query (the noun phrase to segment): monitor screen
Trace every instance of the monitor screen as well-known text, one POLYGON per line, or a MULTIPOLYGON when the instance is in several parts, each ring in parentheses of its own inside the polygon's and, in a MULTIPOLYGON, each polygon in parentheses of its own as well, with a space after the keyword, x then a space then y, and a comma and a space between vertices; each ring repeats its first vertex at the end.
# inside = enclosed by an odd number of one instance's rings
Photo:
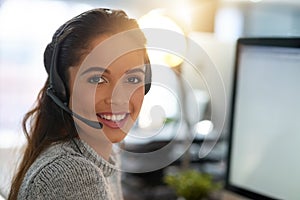
POLYGON ((240 38, 237 43, 235 74, 231 115, 230 122, 230 130, 226 185, 227 189, 253 199, 283 199, 296 200, 300 199, 300 158, 299 154, 300 150, 300 38, 240 38))

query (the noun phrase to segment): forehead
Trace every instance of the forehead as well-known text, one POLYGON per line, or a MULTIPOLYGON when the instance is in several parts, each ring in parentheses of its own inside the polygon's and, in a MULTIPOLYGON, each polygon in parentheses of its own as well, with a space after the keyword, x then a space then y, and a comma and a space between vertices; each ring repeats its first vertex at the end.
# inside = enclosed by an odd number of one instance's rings
POLYGON ((91 43, 91 49, 89 53, 85 57, 81 63, 79 71, 84 70, 92 66, 99 66, 103 68, 110 68, 114 66, 122 64, 123 66, 127 65, 133 67, 144 64, 145 48, 143 44, 137 44, 133 39, 129 37, 125 34, 117 34, 115 35, 102 35, 94 39, 91 43))
POLYGON ((124 69, 124 70, 132 68, 143 67, 144 65, 144 51, 140 50, 136 50, 131 52, 130 52, 120 56, 110 64, 109 64, 107 68, 111 71, 117 70, 124 69))

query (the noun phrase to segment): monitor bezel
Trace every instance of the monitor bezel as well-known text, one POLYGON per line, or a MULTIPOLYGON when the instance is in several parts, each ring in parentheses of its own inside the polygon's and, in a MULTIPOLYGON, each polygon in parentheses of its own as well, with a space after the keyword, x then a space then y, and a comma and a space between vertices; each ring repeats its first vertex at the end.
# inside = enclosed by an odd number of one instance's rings
POLYGON ((274 197, 267 196, 263 194, 240 187, 230 182, 231 156, 232 152, 233 140, 233 131, 235 110, 236 92, 238 84, 238 79, 239 65, 238 67, 240 56, 240 51, 242 46, 262 46, 268 47, 270 46, 279 47, 300 48, 300 37, 262 37, 258 38, 239 38, 237 41, 236 46, 235 59, 234 66, 233 81, 230 112, 229 121, 228 147, 227 155, 227 159, 225 181, 225 190, 229 191, 248 198, 260 200, 260 199, 265 200, 273 200, 274 197))

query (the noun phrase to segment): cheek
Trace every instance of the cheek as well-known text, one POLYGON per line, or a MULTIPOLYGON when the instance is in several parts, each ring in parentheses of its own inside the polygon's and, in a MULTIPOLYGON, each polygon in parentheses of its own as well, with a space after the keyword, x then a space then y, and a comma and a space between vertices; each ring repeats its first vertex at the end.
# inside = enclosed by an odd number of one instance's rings
POLYGON ((93 107, 91 106, 94 104, 94 100, 95 90, 92 89, 88 87, 86 87, 86 84, 76 84, 76 81, 72 89, 74 90, 70 91, 70 106, 71 106, 73 110, 77 110, 78 112, 83 113, 89 111, 89 112, 92 111, 93 107))
POLYGON ((95 91, 95 87, 90 87, 92 86, 88 84, 86 79, 79 76, 78 73, 79 68, 77 67, 70 67, 69 72, 69 76, 70 76, 69 80, 70 92, 70 100, 69 105, 73 107, 73 109, 82 110, 82 107, 86 107, 86 109, 91 109, 87 107, 89 106, 87 105, 93 105, 94 101, 95 91))
POLYGON ((141 87, 139 88, 135 91, 133 93, 131 97, 130 98, 130 103, 134 110, 134 114, 137 115, 138 115, 141 109, 144 98, 144 87, 141 87))

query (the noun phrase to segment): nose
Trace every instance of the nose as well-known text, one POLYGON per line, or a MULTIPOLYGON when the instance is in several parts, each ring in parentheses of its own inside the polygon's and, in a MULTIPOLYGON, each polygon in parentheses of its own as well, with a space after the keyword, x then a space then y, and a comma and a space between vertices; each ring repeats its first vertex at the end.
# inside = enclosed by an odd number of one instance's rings
POLYGON ((108 104, 120 105, 127 104, 129 102, 130 96, 125 88, 115 86, 112 90, 111 90, 104 100, 105 103, 108 104))
POLYGON ((106 98, 105 99, 105 103, 107 104, 111 104, 120 105, 125 104, 127 103, 126 99, 122 98, 112 97, 113 96, 106 98))

